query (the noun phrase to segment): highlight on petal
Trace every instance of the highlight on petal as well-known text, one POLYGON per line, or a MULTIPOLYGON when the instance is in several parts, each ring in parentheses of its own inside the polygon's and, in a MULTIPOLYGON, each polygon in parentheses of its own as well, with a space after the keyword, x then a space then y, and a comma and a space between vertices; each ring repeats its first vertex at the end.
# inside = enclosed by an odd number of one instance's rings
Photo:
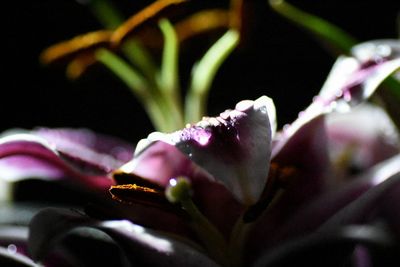
POLYGON ((26 256, 23 255, 16 252, 12 252, 13 250, 9 248, 6 248, 0 247, 0 262, 1 266, 25 267, 39 267, 42 265, 36 264, 31 260, 31 259, 26 256))
POLYGON ((362 43, 357 45, 352 48, 351 53, 357 59, 364 64, 367 63, 378 63, 388 59, 394 59, 400 57, 400 41, 395 39, 384 39, 382 40, 375 40, 362 43))
POLYGON ((214 180, 221 183, 242 203, 249 205, 254 204, 259 198, 265 186, 268 174, 271 149, 271 124, 276 120, 272 100, 265 96, 254 101, 246 100, 237 104, 235 110, 227 110, 218 117, 207 117, 195 125, 188 125, 185 129, 169 134, 156 133, 152 134, 138 146, 139 150, 135 154, 139 157, 155 144, 159 146, 158 141, 174 146, 189 159, 208 172, 214 180))
POLYGON ((348 57, 342 56, 338 58, 316 100, 325 105, 329 105, 337 110, 348 110, 349 106, 353 106, 358 104, 372 95, 381 83, 388 77, 395 72, 400 69, 399 46, 398 40, 385 41, 374 41, 360 44, 352 48, 353 57, 348 57))
POLYGON ((44 139, 28 134, 16 134, 1 138, 0 143, 0 165, 2 176, 2 178, 10 181, 15 181, 26 177, 24 176, 50 178, 58 178, 62 172, 51 163, 58 162, 59 155, 56 150, 49 146, 44 139))

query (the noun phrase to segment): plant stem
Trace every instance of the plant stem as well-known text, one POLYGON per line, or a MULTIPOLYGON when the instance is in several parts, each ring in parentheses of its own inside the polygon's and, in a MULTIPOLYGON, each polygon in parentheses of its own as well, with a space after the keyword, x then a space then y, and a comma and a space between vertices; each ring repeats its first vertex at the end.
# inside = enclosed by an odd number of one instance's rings
POLYGON ((134 69, 121 58, 112 52, 106 49, 99 49, 96 53, 96 57, 98 61, 102 63, 107 67, 125 83, 131 91, 140 101, 144 107, 156 129, 162 131, 170 131, 170 126, 168 125, 168 121, 165 116, 167 115, 162 109, 162 105, 159 105, 159 101, 152 94, 151 96, 151 91, 146 81, 139 72, 134 69))
POLYGON ((229 266, 229 261, 227 255, 228 247, 226 241, 222 235, 207 219, 197 208, 191 199, 185 199, 180 202, 182 206, 185 210, 190 216, 192 220, 192 225, 198 236, 201 240, 205 246, 209 254, 218 262, 224 266, 229 266))
POLYGON ((190 86, 185 103, 185 121, 188 123, 193 123, 200 120, 205 115, 207 98, 212 83, 218 70, 224 61, 237 45, 239 41, 239 33, 235 30, 228 30, 217 42, 213 44, 198 63, 194 67, 192 71, 192 77, 190 86))

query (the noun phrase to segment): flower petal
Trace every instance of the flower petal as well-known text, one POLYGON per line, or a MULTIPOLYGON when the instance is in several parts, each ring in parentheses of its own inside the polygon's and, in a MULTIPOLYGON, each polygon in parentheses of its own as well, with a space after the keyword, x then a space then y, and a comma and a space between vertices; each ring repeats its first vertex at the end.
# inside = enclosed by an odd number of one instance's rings
POLYGON ((136 155, 140 157, 155 141, 161 141, 176 147, 192 161, 211 174, 212 179, 223 184, 240 202, 249 205, 254 204, 259 198, 265 186, 268 173, 271 148, 271 122, 275 122, 272 100, 264 96, 254 101, 246 100, 237 104, 235 110, 228 110, 215 118, 205 118, 200 122, 184 129, 170 134, 155 133, 150 135, 144 147, 140 145, 136 155))
POLYGON ((10 253, 8 249, 6 248, 0 247, 0 265, 3 266, 24 267, 39 267, 42 265, 35 264, 32 260, 25 256, 15 252, 16 253, 10 253))
POLYGON ((397 196, 393 204, 392 201, 386 201, 388 196, 392 197, 394 192, 398 192, 400 185, 400 169, 398 164, 400 160, 400 156, 396 156, 385 164, 374 168, 374 172, 369 173, 364 179, 375 184, 371 189, 342 209, 333 216, 320 227, 321 230, 330 229, 339 225, 370 222, 380 216, 383 208, 385 208, 384 204, 391 203, 389 207, 396 216, 400 216, 400 210, 396 205, 399 200, 397 196))
POLYGON ((349 106, 353 106, 370 97, 381 83, 389 76, 400 68, 399 47, 400 46, 398 40, 393 40, 389 41, 375 41, 363 43, 353 47, 352 51, 353 57, 340 56, 335 63, 327 79, 318 96, 317 101, 325 105, 329 105, 337 110, 348 110, 349 106))
POLYGON ((90 190, 107 190, 113 181, 107 177, 108 173, 117 168, 129 160, 132 155, 133 147, 116 139, 94 134, 88 130, 59 129, 55 130, 45 129, 39 129, 29 132, 23 132, 21 131, 9 133, 0 138, 0 168, 1 178, 6 181, 13 182, 29 178, 37 178, 47 180, 53 180, 67 177, 90 190))
POLYGON ((349 256, 354 250, 355 245, 362 245, 371 249, 372 255, 376 257, 374 264, 385 266, 388 263, 392 264, 399 261, 397 255, 394 239, 391 235, 392 233, 383 227, 375 226, 352 225, 343 227, 327 232, 317 232, 307 236, 295 239, 277 246, 264 252, 266 253, 260 257, 254 265, 258 267, 281 266, 341 266, 349 260, 349 256), (391 262, 383 257, 379 257, 379 253, 386 256, 390 255, 391 262))
POLYGON ((118 184, 129 184, 144 183, 138 180, 141 176, 144 181, 148 181, 164 188, 168 187, 171 177, 188 176, 191 180, 191 185, 194 192, 193 198, 198 207, 205 216, 219 228, 222 233, 229 237, 232 226, 239 216, 243 208, 233 197, 232 195, 222 184, 213 182, 213 177, 193 162, 176 148, 176 147, 161 141, 152 142, 146 139, 139 142, 138 147, 139 151, 131 162, 127 163, 114 173, 114 177, 118 184), (219 212, 224 209, 224 213, 219 212))
MULTIPOLYGON (((394 125, 383 109, 371 104, 361 104, 347 113, 341 113, 333 112, 326 116, 326 126, 329 143, 329 151, 330 157, 335 165, 337 173, 347 177, 353 173, 350 172, 360 172, 374 165, 399 153, 400 149, 399 137, 394 125)), ((340 178, 335 179, 339 182, 340 178)))
POLYGON ((91 229, 97 229, 105 233, 115 240, 122 249, 132 265, 149 266, 165 266, 166 262, 170 266, 182 266, 186 265, 195 266, 218 266, 217 264, 189 244, 163 235, 155 231, 147 229, 124 220, 116 221, 95 221, 78 213, 66 210, 49 208, 39 213, 31 222, 30 231, 29 243, 33 257, 35 260, 43 259, 56 243, 71 230, 84 227, 91 229))

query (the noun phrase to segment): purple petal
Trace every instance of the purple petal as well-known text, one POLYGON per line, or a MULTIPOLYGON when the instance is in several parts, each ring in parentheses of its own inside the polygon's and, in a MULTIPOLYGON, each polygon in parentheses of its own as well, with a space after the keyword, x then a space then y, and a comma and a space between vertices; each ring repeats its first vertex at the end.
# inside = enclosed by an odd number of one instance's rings
POLYGON ((247 205, 254 204, 259 198, 265 186, 268 172, 271 147, 271 123, 274 119, 273 102, 265 96, 253 101, 243 101, 237 104, 235 110, 228 110, 215 118, 205 118, 200 122, 184 129, 170 134, 152 133, 147 140, 138 145, 139 149, 132 164, 136 166, 132 170, 143 163, 141 154, 146 154, 148 149, 152 147, 158 140, 176 147, 191 160, 210 174, 210 179, 221 183, 242 203, 247 205), (268 114, 272 115, 271 122, 268 114))
POLYGON ((317 99, 321 103, 340 110, 347 109, 349 105, 351 106, 358 104, 372 95, 380 84, 389 76, 400 68, 399 47, 399 42, 394 40, 389 41, 379 41, 363 43, 352 48, 353 57, 339 57, 332 69, 317 99))
MULTIPOLYGON (((328 181, 330 180, 331 168, 326 145, 327 140, 324 125, 324 116, 319 116, 306 123, 300 128, 289 138, 283 140, 283 145, 276 150, 276 155, 272 158, 272 162, 276 164, 279 172, 279 168, 290 167, 294 169, 293 176, 285 177, 283 194, 277 196, 273 204, 256 222, 250 234, 248 248, 251 254, 257 254, 262 249, 269 246, 279 232, 280 227, 290 220, 295 212, 302 209, 306 204, 311 202, 320 194, 326 190, 328 181)), ((278 183, 283 181, 277 181, 278 183)))
MULTIPOLYGON (((327 79, 318 95, 314 99, 311 105, 301 112, 298 119, 290 125, 285 127, 285 139, 289 138, 299 129, 313 119, 324 114, 330 113, 333 111, 337 111, 341 112, 350 110, 350 108, 362 102, 371 96, 385 79, 400 68, 400 62, 398 45, 398 41, 385 42, 386 50, 393 51, 384 57, 376 53, 381 49, 377 49, 370 51, 369 46, 380 46, 383 44, 365 43, 354 47, 353 52, 355 56, 351 57, 342 56, 338 58, 329 74, 327 79), (370 55, 366 57, 361 55, 365 53, 370 55)), ((277 146, 274 150, 278 150, 282 144, 277 146)))
MULTIPOLYGON (((187 157, 179 151, 176 147, 161 141, 154 141, 143 150, 135 155, 134 159, 121 167, 117 172, 128 173, 126 174, 132 173, 140 177, 142 177, 150 181, 163 187, 167 187, 171 178, 182 176, 186 176, 196 180, 200 176, 209 176, 197 166, 187 157)), ((140 146, 141 142, 137 145, 140 146)))
POLYGON ((396 157, 374 168, 372 172, 368 173, 365 177, 361 178, 375 185, 361 196, 335 214, 320 227, 320 229, 328 229, 342 225, 356 223, 366 223, 380 216, 384 209, 392 211, 388 214, 398 217, 400 216, 400 208, 397 204, 399 200, 398 193, 400 189, 400 166, 399 168, 400 157, 396 155, 396 157))
POLYGON ((38 214, 31 222, 29 242, 30 248, 34 259, 43 259, 56 243, 71 230, 84 227, 101 230, 115 240, 125 253, 132 265, 141 264, 144 266, 165 266, 166 262, 170 266, 218 266, 213 261, 196 249, 185 243, 163 235, 155 231, 147 229, 124 220, 118 221, 107 221, 99 222, 67 210, 47 209, 38 214))
POLYGON ((65 128, 57 129, 39 128, 31 132, 33 134, 42 137, 59 151, 68 156, 79 159, 82 161, 98 165, 109 172, 117 168, 122 164, 132 159, 134 148, 131 144, 117 138, 99 134, 86 129, 69 129, 65 128))
MULTIPOLYGON (((227 236, 230 234, 232 226, 239 216, 243 208, 233 197, 231 193, 223 186, 219 183, 212 182, 212 177, 183 154, 174 146, 160 141, 156 141, 147 146, 143 152, 136 155, 133 161, 129 162, 115 173, 123 173, 127 177, 123 183, 129 183, 129 175, 133 174, 148 180, 165 188, 169 185, 169 180, 173 177, 185 176, 190 177, 194 194, 193 198, 204 215, 212 222, 227 236), (219 212, 224 209, 224 213, 219 212)), ((131 183, 136 183, 133 179, 131 183)))
POLYGON ((276 219, 276 211, 279 211, 280 205, 274 207, 273 212, 261 222, 259 228, 255 228, 252 238, 251 250, 248 252, 255 257, 261 248, 266 249, 271 248, 283 242, 300 236, 304 236, 317 230, 326 232, 333 231, 339 227, 354 224, 360 224, 368 222, 377 216, 377 209, 379 213, 383 213, 385 208, 392 211, 390 214, 395 218, 400 218, 400 210, 397 206, 398 196, 396 201, 391 201, 389 205, 384 205, 384 200, 389 200, 389 196, 397 196, 400 194, 390 194, 395 192, 396 188, 400 189, 399 183, 400 163, 400 156, 397 156, 376 166, 368 172, 364 173, 338 189, 325 193, 317 197, 311 202, 299 209, 295 210, 281 221, 273 223, 267 220, 276 219))
POLYGON ((326 116, 326 123, 329 142, 329 150, 330 156, 335 166, 335 171, 337 171, 337 175, 349 175, 352 169, 362 171, 376 164, 397 154, 400 150, 399 137, 393 124, 387 114, 379 107, 368 104, 361 104, 347 113, 337 113, 333 112, 326 116))
POLYGON ((116 139, 95 134, 87 130, 82 130, 60 129, 56 130, 44 129, 41 129, 26 133, 17 133, 6 135, 0 139, 0 171, 2 178, 11 181, 17 181, 21 179, 31 178, 48 179, 56 179, 68 177, 87 188, 105 190, 112 184, 112 180, 106 177, 113 170, 119 167, 131 158, 129 154, 133 155, 133 147, 121 142, 116 139))

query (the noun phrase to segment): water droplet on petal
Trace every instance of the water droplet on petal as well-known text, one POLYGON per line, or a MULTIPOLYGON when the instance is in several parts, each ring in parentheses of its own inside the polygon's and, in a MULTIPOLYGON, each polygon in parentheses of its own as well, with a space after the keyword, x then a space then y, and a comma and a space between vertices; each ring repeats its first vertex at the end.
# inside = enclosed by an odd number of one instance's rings
POLYGON ((9 244, 7 248, 8 253, 13 254, 17 253, 17 246, 14 244, 9 244))
POLYGON ((290 124, 285 124, 283 127, 283 131, 287 131, 290 127, 290 124))
POLYGON ((177 184, 177 180, 174 178, 170 179, 169 182, 170 186, 176 186, 177 184))

